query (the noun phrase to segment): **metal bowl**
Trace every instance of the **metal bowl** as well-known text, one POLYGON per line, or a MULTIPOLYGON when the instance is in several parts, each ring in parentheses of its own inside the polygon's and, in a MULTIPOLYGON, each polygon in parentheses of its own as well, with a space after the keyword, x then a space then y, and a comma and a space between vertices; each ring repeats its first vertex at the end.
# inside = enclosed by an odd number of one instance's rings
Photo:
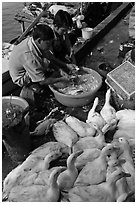
POLYGON ((91 69, 87 68, 84 67, 83 70, 95 77, 98 81, 98 86, 93 92, 93 90, 89 92, 84 93, 79 95, 70 95, 64 94, 56 90, 53 86, 49 85, 49 87, 54 94, 55 97, 57 101, 64 105, 64 106, 73 107, 78 107, 86 105, 93 101, 95 97, 97 92, 100 88, 102 84, 102 77, 95 71, 91 69))

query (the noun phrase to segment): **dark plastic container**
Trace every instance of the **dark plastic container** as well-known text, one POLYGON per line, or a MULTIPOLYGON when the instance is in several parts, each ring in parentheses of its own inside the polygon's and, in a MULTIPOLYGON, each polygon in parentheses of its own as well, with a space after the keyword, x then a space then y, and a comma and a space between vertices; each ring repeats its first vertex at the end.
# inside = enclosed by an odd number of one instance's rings
MULTIPOLYGON (((11 104, 21 106, 23 109, 22 116, 18 123, 17 124, 13 126, 5 127, 3 125, 2 132, 3 137, 2 139, 7 151, 13 162, 18 163, 22 162, 28 155, 30 153, 31 149, 31 142, 29 130, 29 115, 28 117, 29 106, 26 100, 22 99, 21 97, 13 96, 12 97, 11 104)), ((6 97, 2 97, 2 103, 7 103, 10 99, 11 96, 4 96, 6 97)))

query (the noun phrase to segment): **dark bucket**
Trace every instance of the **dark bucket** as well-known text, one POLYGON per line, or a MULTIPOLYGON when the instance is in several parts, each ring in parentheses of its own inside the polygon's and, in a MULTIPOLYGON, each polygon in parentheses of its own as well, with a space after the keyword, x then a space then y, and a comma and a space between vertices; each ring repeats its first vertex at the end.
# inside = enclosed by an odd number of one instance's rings
MULTIPOLYGON (((27 102, 23 99, 21 97, 13 96, 12 97, 11 104, 13 105, 17 105, 21 107, 22 107, 23 111, 21 116, 22 116, 18 123, 15 125, 13 125, 6 127, 3 126, 2 131, 3 138, 3 142, 5 146, 7 151, 13 162, 17 163, 21 163, 27 157, 31 150, 31 142, 29 130, 28 117, 29 106, 27 102)), ((9 102, 11 96, 6 96, 2 98, 2 102, 3 104, 9 102)))

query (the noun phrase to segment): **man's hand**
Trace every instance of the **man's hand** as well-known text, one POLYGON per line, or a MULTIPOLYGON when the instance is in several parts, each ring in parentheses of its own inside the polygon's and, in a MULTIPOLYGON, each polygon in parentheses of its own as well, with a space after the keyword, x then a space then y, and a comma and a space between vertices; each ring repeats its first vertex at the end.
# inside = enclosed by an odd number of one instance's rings
POLYGON ((59 80, 60 82, 69 83, 70 81, 70 77, 62 76, 64 77, 60 77, 59 80))
POLYGON ((69 72, 72 73, 72 74, 78 71, 79 69, 80 68, 76 65, 74 64, 67 64, 67 68, 71 71, 69 72))

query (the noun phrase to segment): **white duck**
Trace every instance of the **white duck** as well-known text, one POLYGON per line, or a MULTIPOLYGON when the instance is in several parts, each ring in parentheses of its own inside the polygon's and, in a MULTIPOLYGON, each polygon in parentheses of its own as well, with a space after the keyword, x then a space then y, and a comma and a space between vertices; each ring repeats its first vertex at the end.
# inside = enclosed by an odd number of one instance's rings
POLYGON ((102 150, 99 157, 91 162, 88 162, 83 168, 80 172, 75 183, 75 187, 77 185, 85 184, 83 185, 89 185, 98 184, 106 180, 107 164, 107 156, 111 154, 115 149, 113 145, 114 144, 107 144, 102 150))
MULTIPOLYGON (((35 157, 37 156, 33 157, 29 157, 31 158, 27 161, 27 165, 28 164, 29 161, 30 163, 31 164, 26 166, 26 168, 24 168, 24 171, 34 172, 34 173, 36 172, 37 173, 44 170, 49 169, 50 165, 50 162, 55 160, 61 156, 62 154, 63 153, 57 151, 53 151, 51 152, 44 157, 46 158, 37 157, 39 156, 35 157)), ((24 163, 23 168, 25 164, 26 163, 24 163)))
POLYGON ((73 116, 68 116, 67 118, 66 116, 65 122, 77 133, 80 137, 93 136, 95 135, 96 131, 96 130, 92 125, 92 124, 90 125, 82 121, 81 121, 77 118, 73 116))
POLYGON ((82 185, 76 186, 71 189, 70 190, 68 194, 69 200, 71 202, 114 202, 116 201, 115 192, 116 184, 117 180, 118 180, 123 177, 127 177, 131 175, 121 171, 121 169, 116 169, 118 170, 114 171, 106 182, 103 182, 97 185, 92 185, 86 186, 82 185))
POLYGON ((121 110, 116 112, 116 117, 117 117, 119 121, 117 125, 117 130, 113 137, 116 139, 116 138, 123 137, 123 135, 126 139, 130 140, 129 139, 135 140, 135 110, 125 109, 126 110, 121 110))
POLYGON ((129 187, 132 192, 135 192, 135 170, 134 163, 132 158, 131 149, 127 140, 123 137, 119 138, 118 141, 119 146, 123 151, 123 152, 119 157, 119 159, 124 159, 127 161, 123 164, 122 165, 122 169, 123 167, 124 171, 131 174, 131 177, 129 178, 127 178, 127 182, 129 187))
POLYGON ((73 153, 68 157, 67 162, 67 169, 59 175, 57 182, 59 186, 60 189, 63 190, 69 189, 73 187, 75 181, 78 175, 78 171, 75 165, 76 158, 84 152, 82 151, 78 151, 80 152, 73 153))
POLYGON ((125 110, 120 110, 116 112, 116 115, 120 122, 121 121, 125 122, 129 121, 129 123, 134 123, 135 121, 135 110, 127 109, 123 109, 125 110))
POLYGON ((36 178, 33 183, 36 185, 45 185, 45 184, 49 185, 49 179, 50 175, 52 172, 53 171, 58 168, 58 166, 54 166, 56 167, 53 167, 47 170, 42 171, 38 173, 36 178))
POLYGON ((63 121, 61 120, 57 122, 53 125, 53 131, 55 139, 59 142, 61 142, 68 146, 70 149, 70 155, 72 152, 72 148, 74 144, 78 141, 78 137, 76 133, 77 132, 75 132, 63 121))
POLYGON ((27 186, 23 187, 22 185, 17 186, 11 189, 11 190, 8 196, 8 201, 11 202, 57 202, 59 198, 60 194, 60 190, 57 183, 57 179, 60 173, 66 169, 65 167, 59 167, 53 171, 52 172, 49 178, 49 184, 48 186, 46 182, 44 186, 42 185, 35 185, 27 186))
POLYGON ((87 163, 92 161, 99 157, 101 153, 101 150, 96 148, 91 148, 93 149, 84 149, 82 154, 81 155, 77 157, 75 164, 78 170, 81 170, 87 163))
POLYGON ((28 173, 29 172, 31 172, 32 175, 34 173, 33 170, 35 167, 37 170, 37 164, 39 168, 38 169, 42 168, 43 170, 43 167, 48 168, 50 162, 58 157, 63 153, 65 153, 67 156, 69 151, 67 146, 62 143, 58 142, 49 142, 42 145, 33 151, 25 161, 14 169, 8 174, 4 180, 3 185, 3 195, 7 196, 12 187, 16 185, 19 181, 20 183, 28 173))
POLYGON ((127 193, 129 194, 125 193, 121 194, 117 199, 116 202, 135 202, 135 193, 131 192, 127 193))
POLYGON ((75 152, 80 150, 89 149, 96 148, 101 149, 106 145, 104 135, 102 131, 100 130, 96 124, 93 124, 94 127, 97 131, 97 136, 93 137, 88 137, 80 138, 73 146, 73 151, 75 152))
POLYGON ((68 146, 61 142, 54 142, 53 141, 45 143, 36 149, 32 151, 31 155, 25 160, 29 160, 30 157, 36 157, 38 156, 44 159, 46 155, 53 151, 58 152, 64 153, 67 154, 69 153, 69 149, 68 146))
MULTIPOLYGON (((116 183, 116 197, 117 201, 123 200, 127 200, 126 199, 129 194, 129 189, 126 178, 122 177, 124 178, 119 179, 116 183)), ((108 179, 115 170, 117 170, 117 168, 121 169, 121 171, 125 171, 124 170, 121 165, 125 163, 127 161, 123 159, 118 160, 120 159, 110 159, 108 162, 107 174, 106 175, 106 180, 108 180, 108 179)))
POLYGON ((121 154, 120 154, 119 158, 121 159, 125 159, 127 161, 133 166, 134 166, 132 155, 131 149, 129 145, 128 140, 123 137, 122 137, 118 139, 118 142, 116 142, 116 146, 118 144, 123 153, 121 154))
POLYGON ((105 99, 105 103, 100 112, 101 116, 103 117, 106 122, 106 123, 111 124, 113 124, 113 128, 115 128, 118 121, 118 120, 116 116, 116 110, 110 105, 111 89, 108 89, 106 93, 105 99))
POLYGON ((99 101, 98 97, 96 97, 94 101, 93 105, 88 114, 87 118, 86 123, 90 124, 92 127, 92 123, 97 124, 100 129, 104 128, 103 127, 106 123, 103 117, 97 112, 95 112, 95 110, 97 106, 99 101))
POLYGON ((36 157, 31 157, 27 158, 24 162, 9 173, 4 180, 3 185, 3 195, 7 196, 10 191, 14 186, 19 185, 23 185, 25 186, 33 184, 34 181, 37 176, 37 172, 38 173, 45 170, 49 168, 50 162, 56 159, 62 155, 62 153, 60 152, 54 152, 56 151, 49 153, 44 159, 44 161, 41 157, 35 156, 36 157))

